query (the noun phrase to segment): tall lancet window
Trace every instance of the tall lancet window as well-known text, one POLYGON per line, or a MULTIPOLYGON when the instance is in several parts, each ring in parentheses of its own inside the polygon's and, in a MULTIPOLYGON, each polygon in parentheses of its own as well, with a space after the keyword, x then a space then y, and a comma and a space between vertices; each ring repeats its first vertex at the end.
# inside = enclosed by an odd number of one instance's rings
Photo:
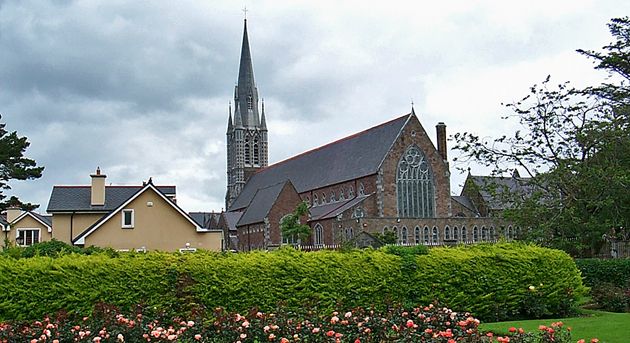
POLYGON ((415 146, 410 146, 399 161, 396 177, 398 212, 398 217, 410 217, 429 218, 435 216, 434 190, 433 177, 430 167, 424 155, 419 148, 415 146))
POLYGON ((254 138, 253 145, 253 161, 254 165, 259 165, 259 149, 258 138, 254 138))
POLYGON ((247 99, 247 103, 248 109, 253 109, 253 98, 250 94, 247 99))
POLYGON ((250 165, 251 163, 251 150, 249 137, 246 137, 245 139, 244 150, 244 162, 246 165, 250 165))

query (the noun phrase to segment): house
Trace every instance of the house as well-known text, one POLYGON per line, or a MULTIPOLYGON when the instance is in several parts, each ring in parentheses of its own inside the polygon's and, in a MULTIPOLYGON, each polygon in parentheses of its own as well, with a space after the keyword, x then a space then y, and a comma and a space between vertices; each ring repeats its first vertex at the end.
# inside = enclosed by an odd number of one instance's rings
POLYGON ((202 217, 200 222, 181 209, 176 203, 176 186, 155 186, 151 179, 141 186, 106 186, 106 176, 97 169, 95 174, 91 175, 91 186, 54 186, 52 191, 47 210, 52 216, 52 238, 79 246, 92 246, 109 247, 119 250, 150 250, 173 251, 186 248, 220 251, 223 244, 223 230, 205 227, 202 217))
POLYGON ((52 240, 52 217, 49 215, 44 215, 31 211, 21 211, 16 208, 9 208, 7 211, 7 221, 9 224, 6 229, 6 233, 5 238, 13 245, 26 247, 40 242, 52 240))

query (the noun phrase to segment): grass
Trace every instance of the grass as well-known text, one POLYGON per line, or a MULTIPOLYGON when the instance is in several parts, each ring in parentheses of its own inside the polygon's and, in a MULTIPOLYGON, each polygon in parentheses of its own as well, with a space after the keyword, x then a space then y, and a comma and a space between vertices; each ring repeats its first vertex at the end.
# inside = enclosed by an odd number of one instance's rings
POLYGON ((589 310, 583 310, 583 316, 571 318, 530 320, 489 323, 485 323, 480 326, 481 331, 491 331, 497 334, 506 335, 510 327, 522 328, 526 331, 530 332, 537 331, 539 325, 545 325, 549 326, 552 322, 562 321, 565 325, 572 328, 571 335, 574 342, 581 338, 589 342, 591 338, 598 338, 601 343, 626 343, 630 342, 630 313, 617 313, 589 310))

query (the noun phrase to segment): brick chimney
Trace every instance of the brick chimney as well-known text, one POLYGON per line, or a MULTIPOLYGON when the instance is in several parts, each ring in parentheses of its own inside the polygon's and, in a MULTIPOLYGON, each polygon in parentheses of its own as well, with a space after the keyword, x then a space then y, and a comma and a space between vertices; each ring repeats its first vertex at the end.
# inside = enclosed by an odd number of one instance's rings
POLYGON ((437 136, 437 149, 439 153, 442 157, 444 161, 448 161, 447 157, 446 130, 446 126, 443 122, 439 122, 436 126, 437 136))
POLYGON ((7 208, 6 213, 6 219, 8 223, 10 223, 20 216, 22 212, 20 208, 15 206, 10 206, 12 207, 7 208))
POLYGON ((91 206, 103 206, 105 203, 105 185, 106 175, 101 174, 100 167, 97 166, 96 173, 91 175, 91 206))

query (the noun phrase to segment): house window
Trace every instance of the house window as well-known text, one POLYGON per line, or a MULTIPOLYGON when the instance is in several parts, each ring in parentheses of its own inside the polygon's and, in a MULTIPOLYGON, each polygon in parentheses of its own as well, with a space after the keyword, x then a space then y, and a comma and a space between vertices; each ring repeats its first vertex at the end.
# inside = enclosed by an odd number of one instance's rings
POLYGON ((434 217, 435 210, 433 176, 428 163, 424 155, 419 148, 415 146, 411 146, 407 150, 398 163, 398 167, 396 175, 396 181, 398 208, 398 217, 404 217, 427 218, 434 217))
POLYGON ((124 209, 126 210, 122 210, 122 228, 134 228, 134 210, 132 209, 124 209))
POLYGON ((314 245, 319 246, 323 245, 323 228, 321 224, 317 223, 314 228, 314 245))
POLYGON ((24 246, 22 247, 30 246, 34 244, 39 243, 40 239, 40 229, 17 229, 16 243, 20 246, 24 246))

